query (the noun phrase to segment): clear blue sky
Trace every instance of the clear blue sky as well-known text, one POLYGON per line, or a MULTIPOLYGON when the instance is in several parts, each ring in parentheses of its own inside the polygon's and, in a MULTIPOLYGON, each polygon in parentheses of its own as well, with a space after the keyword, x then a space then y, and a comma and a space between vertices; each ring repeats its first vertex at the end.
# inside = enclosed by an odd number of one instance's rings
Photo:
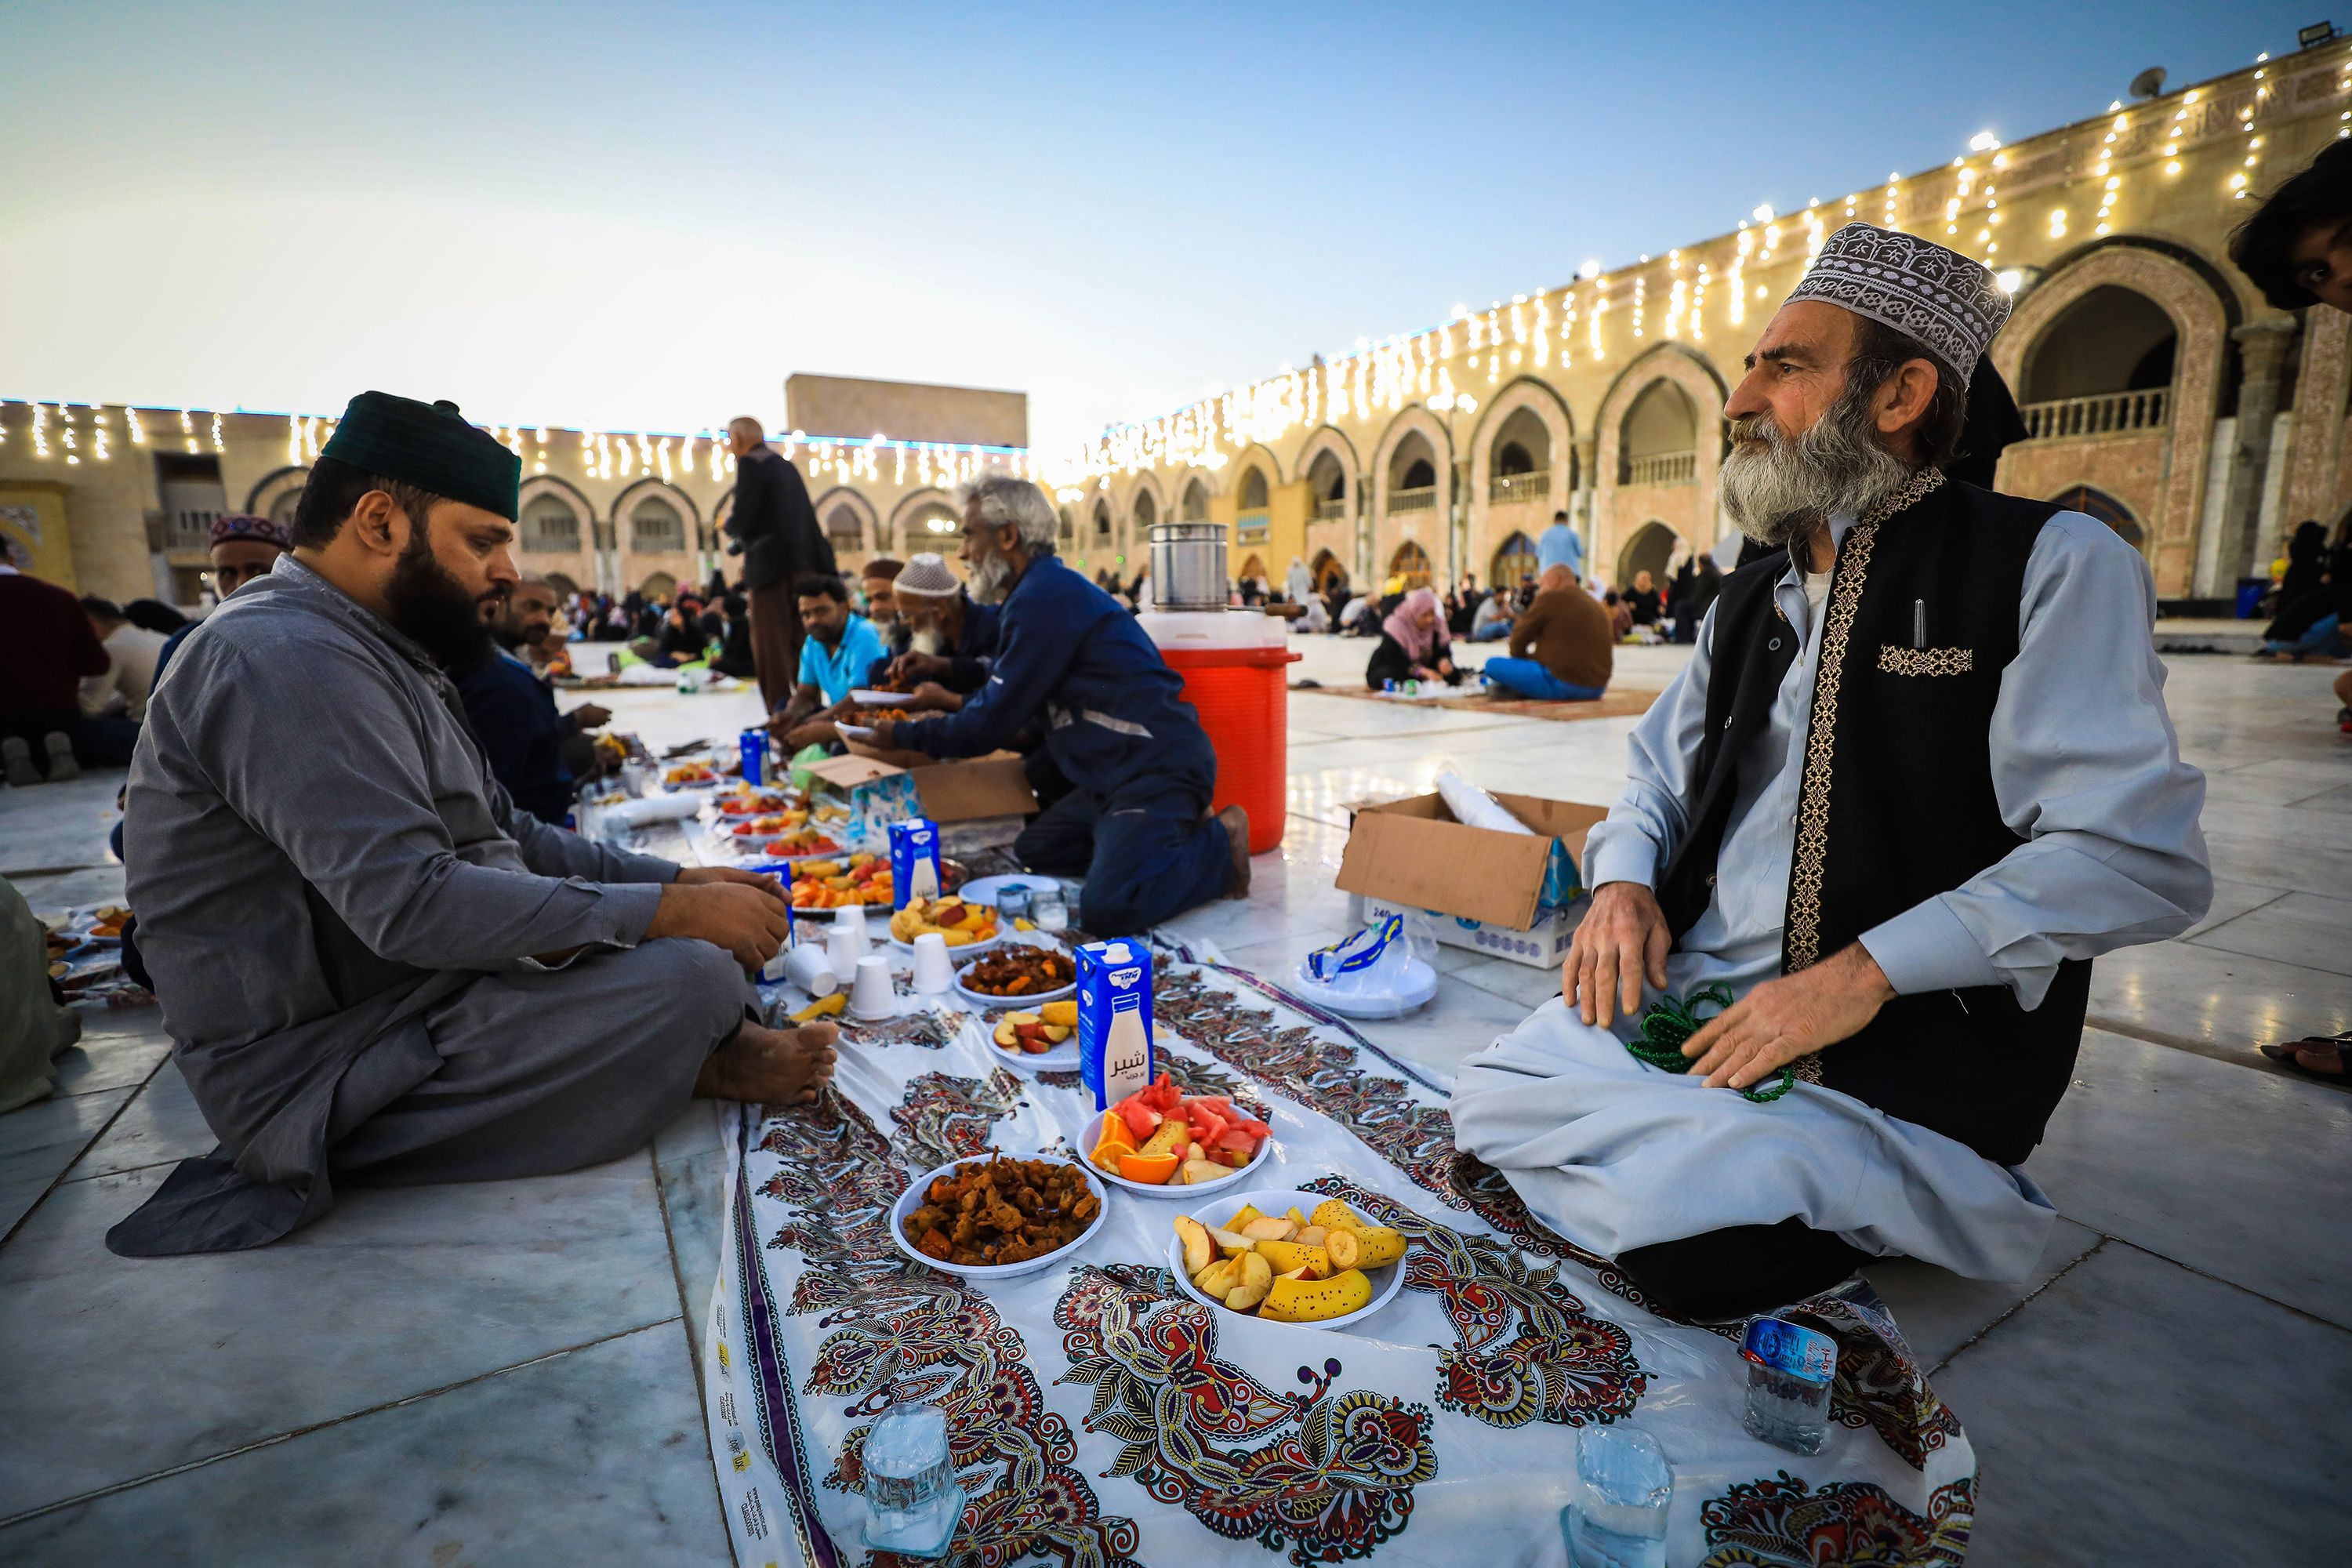
POLYGON ((782 408, 782 376, 805 370, 1027 389, 1035 443, 1056 450, 1091 432, 1473 304, 1565 281, 1588 256, 1612 265, 1727 228, 1760 201, 1784 210, 1948 161, 1981 128, 2011 139, 2103 110, 2143 66, 2165 65, 2175 86, 2288 49, 2315 5, 2124 0, 1928 6, 1707 5, 1129 7, 376 3, 14 3, 0 12, 0 395, 331 411, 363 386, 457 398, 479 418, 680 430, 782 408))

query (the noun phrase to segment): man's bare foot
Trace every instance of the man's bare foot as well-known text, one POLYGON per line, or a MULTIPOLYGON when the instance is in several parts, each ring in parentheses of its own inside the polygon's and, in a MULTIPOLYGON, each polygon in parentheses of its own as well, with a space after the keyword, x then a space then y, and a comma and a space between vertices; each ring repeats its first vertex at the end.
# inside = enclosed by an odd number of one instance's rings
POLYGON ((693 1091, 695 1097, 779 1105, 813 1104, 835 1068, 838 1028, 824 1021, 780 1031, 746 1022, 734 1037, 711 1055, 703 1065, 693 1091))
POLYGON ((1250 888, 1251 871, 1249 843, 1250 825, 1245 810, 1237 805, 1229 805, 1216 815, 1216 820, 1225 827, 1229 840, 1231 866, 1225 897, 1232 899, 1246 898, 1250 888))

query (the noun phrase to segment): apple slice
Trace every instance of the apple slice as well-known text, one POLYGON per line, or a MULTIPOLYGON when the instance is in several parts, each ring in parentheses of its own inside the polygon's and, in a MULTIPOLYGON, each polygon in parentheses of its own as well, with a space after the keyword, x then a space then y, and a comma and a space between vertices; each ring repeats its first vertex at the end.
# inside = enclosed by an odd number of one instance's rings
POLYGON ((1226 1258, 1235 1258, 1254 1251, 1254 1242, 1247 1237, 1221 1229, 1211 1228, 1208 1233, 1211 1239, 1226 1258))

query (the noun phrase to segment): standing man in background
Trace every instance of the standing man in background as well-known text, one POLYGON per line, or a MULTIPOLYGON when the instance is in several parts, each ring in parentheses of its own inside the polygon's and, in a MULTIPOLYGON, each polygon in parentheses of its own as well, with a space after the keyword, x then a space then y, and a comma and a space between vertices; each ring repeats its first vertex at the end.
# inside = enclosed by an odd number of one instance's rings
POLYGON ((743 586, 750 604, 752 653, 763 702, 772 713, 782 708, 792 698, 798 670, 802 632, 792 584, 803 574, 835 575, 836 569, 833 549, 819 525, 803 478, 793 463, 767 447, 760 421, 742 416, 729 422, 729 446, 739 465, 733 508, 726 528, 743 547, 743 586))
POLYGON ((1567 510, 1556 510, 1553 521, 1538 540, 1538 573, 1556 565, 1565 565, 1581 580, 1584 575, 1584 551, 1582 540, 1570 524, 1567 510))

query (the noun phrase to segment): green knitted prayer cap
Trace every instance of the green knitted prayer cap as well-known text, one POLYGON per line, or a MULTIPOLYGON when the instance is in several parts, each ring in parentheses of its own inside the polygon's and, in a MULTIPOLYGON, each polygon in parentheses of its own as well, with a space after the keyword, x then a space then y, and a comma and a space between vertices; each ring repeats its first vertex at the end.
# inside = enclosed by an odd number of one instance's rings
POLYGON ((428 403, 371 390, 353 397, 320 455, 383 477, 412 484, 442 498, 478 507, 513 521, 518 517, 521 458, 488 433, 465 422, 456 404, 445 400, 428 403))

